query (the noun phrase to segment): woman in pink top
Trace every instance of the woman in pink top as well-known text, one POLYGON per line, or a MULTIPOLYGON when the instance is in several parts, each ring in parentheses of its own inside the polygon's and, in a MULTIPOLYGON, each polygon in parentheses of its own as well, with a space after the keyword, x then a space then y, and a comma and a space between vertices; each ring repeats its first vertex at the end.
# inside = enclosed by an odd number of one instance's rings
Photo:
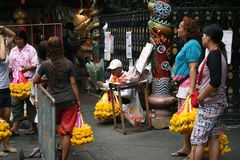
MULTIPOLYGON (((21 71, 24 75, 29 81, 31 80, 36 68, 38 64, 38 59, 36 50, 31 46, 32 45, 27 44, 27 37, 25 32, 21 30, 17 30, 16 33, 15 42, 17 46, 12 49, 11 49, 10 53, 9 58, 10 63, 9 66, 12 72, 12 77, 15 78, 18 76, 18 71, 21 71)), ((13 135, 19 135, 18 131, 19 127, 19 122, 23 120, 24 110, 23 105, 24 107, 24 101, 27 105, 27 113, 28 119, 32 124, 32 125, 27 133, 28 134, 34 134, 36 131, 36 124, 34 123, 34 119, 36 114, 36 110, 29 100, 29 98, 27 98, 23 100, 17 99, 16 97, 12 97, 12 110, 13 118, 14 122, 12 127, 11 130, 13 133, 13 135)))

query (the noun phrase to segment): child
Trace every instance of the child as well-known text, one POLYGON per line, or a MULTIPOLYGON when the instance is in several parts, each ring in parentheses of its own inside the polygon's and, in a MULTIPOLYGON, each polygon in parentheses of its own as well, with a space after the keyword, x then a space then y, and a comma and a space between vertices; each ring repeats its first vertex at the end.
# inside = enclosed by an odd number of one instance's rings
MULTIPOLYGON (((37 73, 40 66, 43 61, 47 60, 47 55, 48 51, 47 50, 48 48, 47 41, 41 41, 37 49, 37 53, 39 61, 39 66, 37 68, 35 73, 37 73)), ((32 84, 31 90, 31 94, 30 99, 31 103, 36 107, 38 107, 37 92, 37 85, 32 84)), ((38 110, 37 108, 37 113, 34 120, 35 123, 38 123, 38 110)), ((41 80, 41 82, 46 82, 46 77, 42 77, 41 80)))

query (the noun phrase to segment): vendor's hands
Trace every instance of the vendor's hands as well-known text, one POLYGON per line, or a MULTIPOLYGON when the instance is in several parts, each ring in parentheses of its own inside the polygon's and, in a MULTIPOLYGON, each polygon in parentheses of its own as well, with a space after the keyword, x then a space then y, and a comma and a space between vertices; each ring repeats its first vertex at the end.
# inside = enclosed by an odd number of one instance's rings
POLYGON ((99 88, 103 86, 103 82, 101 81, 97 81, 96 84, 99 88))

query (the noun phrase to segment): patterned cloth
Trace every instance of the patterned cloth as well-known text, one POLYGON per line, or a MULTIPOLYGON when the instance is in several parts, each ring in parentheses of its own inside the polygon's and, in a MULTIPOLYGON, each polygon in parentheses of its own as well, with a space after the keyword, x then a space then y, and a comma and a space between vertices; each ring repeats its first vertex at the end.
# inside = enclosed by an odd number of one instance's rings
MULTIPOLYGON (((10 52, 9 59, 10 63, 9 66, 12 70, 13 73, 12 74, 13 78, 17 78, 18 76, 18 72, 17 71, 27 67, 27 68, 32 66, 36 66, 37 68, 38 63, 38 59, 36 50, 30 45, 28 44, 26 44, 24 48, 20 51, 19 52, 19 48, 17 46, 13 48, 10 52)), ((30 71, 24 73, 24 76, 29 79, 33 76, 34 72, 30 71)))
POLYGON ((209 137, 215 135, 221 135, 220 118, 224 110, 226 103, 224 100, 223 102, 222 102, 215 104, 208 105, 206 104, 203 106, 199 106, 199 107, 197 115, 194 126, 191 137, 191 144, 196 145, 203 145, 207 143, 209 137))

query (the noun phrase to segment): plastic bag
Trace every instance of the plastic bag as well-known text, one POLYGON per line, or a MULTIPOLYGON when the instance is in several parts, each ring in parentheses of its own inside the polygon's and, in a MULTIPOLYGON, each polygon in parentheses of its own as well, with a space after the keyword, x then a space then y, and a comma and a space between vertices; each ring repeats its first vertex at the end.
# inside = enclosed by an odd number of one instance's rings
POLYGON ((124 109, 124 114, 128 121, 134 126, 135 126, 145 121, 145 118, 143 110, 140 102, 138 93, 136 92, 135 94, 135 98, 131 99, 131 103, 125 108, 127 109, 124 109))
POLYGON ((80 146, 91 142, 94 140, 93 133, 93 132, 90 125, 89 125, 85 123, 84 123, 82 115, 79 110, 77 117, 76 123, 74 128, 73 129, 72 133, 71 144, 74 145, 80 146))
POLYGON ((25 77, 21 71, 18 71, 17 77, 13 79, 12 83, 10 83, 10 87, 11 95, 20 99, 25 99, 29 97, 30 95, 30 93, 32 82, 28 82, 28 81, 25 77))

